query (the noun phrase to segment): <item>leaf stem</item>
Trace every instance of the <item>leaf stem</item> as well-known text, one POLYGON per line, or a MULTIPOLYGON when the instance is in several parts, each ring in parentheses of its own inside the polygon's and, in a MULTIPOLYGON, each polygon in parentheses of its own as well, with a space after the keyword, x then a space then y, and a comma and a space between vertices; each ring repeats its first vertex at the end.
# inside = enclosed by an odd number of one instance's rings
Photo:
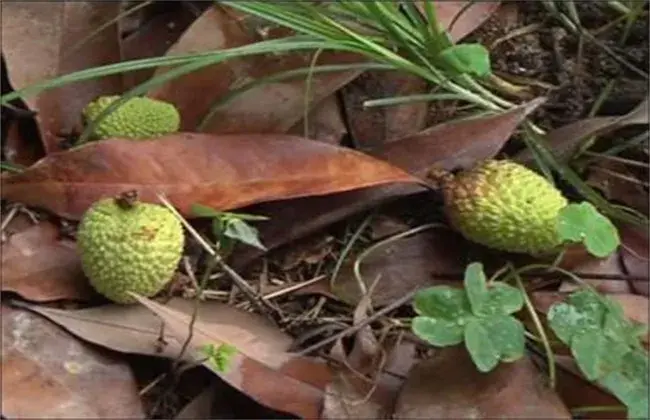
POLYGON ((525 305, 531 317, 536 328, 546 353, 550 386, 554 390, 556 386, 556 370, 554 354, 551 348, 550 343, 542 324, 524 286, 520 276, 515 269, 513 270, 513 274, 524 299, 525 305))

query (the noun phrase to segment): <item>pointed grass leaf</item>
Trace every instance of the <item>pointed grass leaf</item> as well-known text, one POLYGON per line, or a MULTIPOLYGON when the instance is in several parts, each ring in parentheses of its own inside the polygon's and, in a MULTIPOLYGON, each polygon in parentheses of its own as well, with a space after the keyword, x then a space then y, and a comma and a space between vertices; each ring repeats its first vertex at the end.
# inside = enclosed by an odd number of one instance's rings
POLYGON ((488 298, 487 280, 481 263, 473 263, 468 265, 465 271, 464 280, 464 289, 471 306, 472 312, 478 315, 481 311, 488 298))
POLYGON ((463 336, 465 327, 463 322, 459 322, 455 321, 437 318, 433 318, 424 316, 417 316, 412 321, 412 330, 417 336, 435 346, 444 347, 459 344, 463 341, 463 336))
POLYGON ((471 316, 470 304, 464 291, 459 289, 448 286, 437 286, 421 290, 415 295, 413 305, 416 312, 420 315, 435 318, 439 318, 449 320, 454 320, 464 318, 471 316))
POLYGON ((570 204, 560 211, 558 221, 558 231, 564 239, 571 241, 584 243, 588 251, 595 256, 602 258, 607 256, 617 249, 620 243, 620 238, 617 230, 615 226, 607 217, 603 215, 589 202, 584 202, 577 204, 570 204))

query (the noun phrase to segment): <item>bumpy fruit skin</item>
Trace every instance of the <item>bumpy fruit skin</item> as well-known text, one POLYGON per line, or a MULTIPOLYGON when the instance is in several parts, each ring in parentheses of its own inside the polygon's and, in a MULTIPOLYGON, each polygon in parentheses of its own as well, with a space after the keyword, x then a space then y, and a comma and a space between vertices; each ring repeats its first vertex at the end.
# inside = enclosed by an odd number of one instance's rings
POLYGON ((524 166, 508 160, 488 160, 471 169, 460 173, 443 184, 446 213, 451 224, 468 239, 494 249, 515 253, 524 253, 536 256, 546 255, 555 252, 562 243, 556 229, 558 212, 569 203, 559 190, 540 175, 524 166))
POLYGON ((167 208, 154 204, 137 202, 130 208, 121 207, 114 198, 98 200, 84 215, 80 223, 77 235, 78 246, 83 270, 95 290, 116 303, 128 304, 136 301, 126 292, 131 291, 147 297, 151 297, 161 291, 172 278, 182 254, 184 239, 182 225, 167 208))
MULTIPOLYGON (((99 140, 112 137, 123 137, 137 140, 152 138, 178 131, 180 127, 180 114, 173 104, 146 97, 135 97, 128 100, 102 119, 93 131, 93 140, 99 140)), ((120 96, 102 96, 89 103, 83 110, 82 114, 85 125, 93 120, 111 104, 117 100, 120 96)))

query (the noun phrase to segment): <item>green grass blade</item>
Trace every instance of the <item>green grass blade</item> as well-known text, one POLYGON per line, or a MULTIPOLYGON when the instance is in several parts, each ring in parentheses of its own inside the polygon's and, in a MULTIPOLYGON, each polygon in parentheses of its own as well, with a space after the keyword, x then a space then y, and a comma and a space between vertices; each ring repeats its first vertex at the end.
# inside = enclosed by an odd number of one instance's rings
POLYGON ((309 50, 322 47, 326 44, 322 41, 310 39, 304 36, 298 36, 287 38, 265 41, 229 49, 205 52, 206 53, 151 58, 134 60, 77 71, 43 81, 4 95, 0 97, 0 105, 5 105, 14 100, 73 83, 126 72, 156 67, 181 65, 209 57, 218 58, 222 61, 227 59, 259 54, 303 50, 309 50))

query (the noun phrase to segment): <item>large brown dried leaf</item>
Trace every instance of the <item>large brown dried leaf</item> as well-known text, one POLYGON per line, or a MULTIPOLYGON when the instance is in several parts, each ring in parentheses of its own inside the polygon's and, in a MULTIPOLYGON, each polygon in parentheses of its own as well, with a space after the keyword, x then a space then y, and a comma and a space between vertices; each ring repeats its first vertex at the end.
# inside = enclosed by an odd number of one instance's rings
MULTIPOLYGON (((9 78, 14 89, 21 89, 35 83, 76 71, 120 61, 117 28, 115 24, 103 30, 76 50, 78 43, 91 34, 103 24, 117 16, 120 2, 98 2, 88 1, 58 2, 2 2, 2 52, 6 59, 9 78)), ((72 84, 49 90, 33 96, 26 97, 25 101, 30 109, 38 112, 37 119, 46 154, 60 150, 58 132, 71 129, 81 121, 80 112, 87 102, 102 94, 119 93, 123 87, 120 74, 72 84)))
POLYGON ((386 144, 367 153, 405 169, 410 173, 422 177, 432 165, 447 170, 470 167, 480 160, 492 157, 498 153, 520 122, 544 102, 545 98, 541 97, 502 113, 483 117, 472 117, 461 120, 434 126, 419 133, 386 144))
MULTIPOLYGON (((167 2, 168 10, 150 17, 150 13, 144 13, 142 19, 137 19, 137 25, 132 33, 122 39, 120 43, 121 56, 123 61, 163 56, 197 17, 179 2, 167 2)), ((124 89, 130 89, 138 84, 146 82, 155 72, 155 68, 151 68, 123 73, 124 89)), ((121 28, 125 24, 126 18, 119 21, 121 28)))
POLYGON ((609 200, 623 204, 645 215, 649 214, 649 201, 648 193, 644 185, 644 180, 633 173, 631 169, 621 162, 604 160, 595 162, 589 166, 589 174, 586 181, 587 184, 602 192, 604 197, 609 200))
POLYGON ((304 118, 287 131, 287 134, 291 134, 301 136, 335 145, 340 144, 342 138, 348 132, 342 115, 337 97, 334 93, 310 111, 306 119, 304 118), (305 134, 305 122, 309 131, 305 134))
MULTIPOLYGON (((244 82, 249 82, 267 76, 290 70, 309 67, 312 59, 312 53, 297 53, 278 57, 270 55, 234 59, 196 71, 171 81, 149 92, 149 96, 175 103, 182 116, 182 129, 194 131, 216 101, 244 82)), ((203 127, 201 131, 209 133, 284 133, 303 118, 305 99, 305 77, 290 80, 268 83, 250 90, 220 106, 203 127)), ((195 21, 168 52, 167 56, 212 51, 246 45, 262 40, 260 32, 268 28, 257 28, 255 23, 249 24, 251 17, 241 18, 241 14, 223 6, 209 8, 195 21)), ((324 74, 315 74, 312 79, 310 107, 314 106, 357 76, 360 71, 349 71, 324 74)), ((363 61, 359 56, 350 54, 323 52, 315 64, 343 64, 363 61)), ((168 68, 160 68, 155 74, 163 74, 168 68)))
MULTIPOLYGON (((328 367, 317 361, 303 357, 287 360, 286 351, 292 339, 261 318, 251 313, 213 301, 203 301, 200 305, 197 321, 203 337, 208 336, 214 339, 215 345, 222 341, 233 343, 242 352, 253 353, 255 358, 244 357, 241 353, 233 360, 230 371, 225 374, 214 372, 228 383, 261 403, 278 410, 295 413, 308 418, 315 418, 322 400, 322 390, 330 378, 328 367), (281 365, 277 370, 267 365, 281 365)), ((59 310, 29 305, 29 309, 46 317, 80 338, 89 342, 121 352, 166 357, 176 360, 188 334, 178 328, 191 317, 194 306, 194 301, 176 298, 171 300, 164 305, 166 311, 172 311, 173 326, 166 323, 161 337, 161 327, 164 321, 142 305, 108 305, 73 311, 59 310), (166 343, 161 346, 160 338, 166 343)), ((184 355, 183 360, 194 363, 205 356, 190 348, 184 355)))
MULTIPOLYGON (((434 274, 455 273, 462 273, 465 265, 465 255, 464 240, 453 232, 437 229, 398 239, 379 247, 365 257, 359 265, 360 274, 367 288, 380 275, 381 279, 372 294, 372 305, 382 306, 394 301, 403 295, 405 290, 438 285, 447 283, 438 278, 434 274)), ((357 256, 353 255, 346 260, 333 286, 333 292, 345 302, 354 303, 362 296, 354 272, 354 266, 357 256)), ((405 225, 400 231, 406 231, 405 225)))
MULTIPOLYGON (((559 160, 566 161, 572 157, 576 147, 580 145, 584 139, 592 136, 608 134, 622 127, 633 125, 648 125, 649 120, 648 97, 635 108, 627 114, 619 116, 594 117, 581 120, 575 122, 553 130, 545 135, 545 140, 546 146, 552 150, 559 160)), ((515 155, 514 159, 523 163, 528 163, 533 162, 534 158, 533 154, 528 148, 515 155)))
POLYGON ((419 419, 508 418, 518 418, 571 419, 571 415, 556 394, 545 384, 545 380, 537 370, 529 358, 525 357, 512 363, 503 363, 489 373, 482 373, 477 370, 463 345, 443 349, 433 359, 425 360, 414 366, 402 389, 392 419, 419 419))
POLYGON ((85 344, 52 323, 27 311, 12 308, 2 305, 2 414, 9 418, 145 418, 135 381, 129 366, 112 355, 85 344))
POLYGON ((127 139, 113 139, 91 143, 72 150, 47 157, 21 173, 3 176, 2 198, 44 208, 64 217, 78 220, 91 204, 101 197, 112 196, 131 189, 137 190, 144 201, 158 201, 157 193, 165 194, 184 216, 190 215, 192 204, 200 204, 222 210, 230 209, 258 202, 341 192, 370 186, 396 182, 419 182, 399 169, 369 156, 352 150, 288 135, 225 135, 219 136, 194 133, 175 133, 152 140, 134 142, 127 139))
POLYGON ((426 93, 428 85, 424 79, 397 71, 368 71, 342 89, 341 93, 352 137, 357 147, 363 150, 375 148, 386 142, 419 132, 425 127, 427 111, 429 104, 425 101, 408 104, 367 108, 363 105, 366 100, 426 93))
POLYGON ((2 291, 9 291, 17 293, 27 300, 42 302, 63 299, 88 299, 94 294, 83 273, 74 241, 60 238, 59 230, 53 223, 43 221, 11 236, 1 247, 2 291))
MULTIPOLYGON (((499 114, 447 123, 430 128, 419 134, 392 142, 376 150, 366 152, 395 165, 400 166, 410 173, 421 176, 434 164, 447 169, 458 168, 466 168, 483 159, 493 157, 503 146, 521 121, 542 102, 542 97, 521 106, 499 114)), ((332 223, 398 198, 426 191, 425 188, 415 185, 390 185, 371 188, 339 194, 332 197, 312 197, 280 203, 266 203, 246 209, 247 212, 263 214, 267 215, 273 222, 259 225, 260 234, 266 247, 271 249, 318 230, 332 223), (304 223, 295 223, 301 219, 304 223)), ((241 267, 262 253, 258 250, 247 246, 236 254, 232 263, 241 267)))

